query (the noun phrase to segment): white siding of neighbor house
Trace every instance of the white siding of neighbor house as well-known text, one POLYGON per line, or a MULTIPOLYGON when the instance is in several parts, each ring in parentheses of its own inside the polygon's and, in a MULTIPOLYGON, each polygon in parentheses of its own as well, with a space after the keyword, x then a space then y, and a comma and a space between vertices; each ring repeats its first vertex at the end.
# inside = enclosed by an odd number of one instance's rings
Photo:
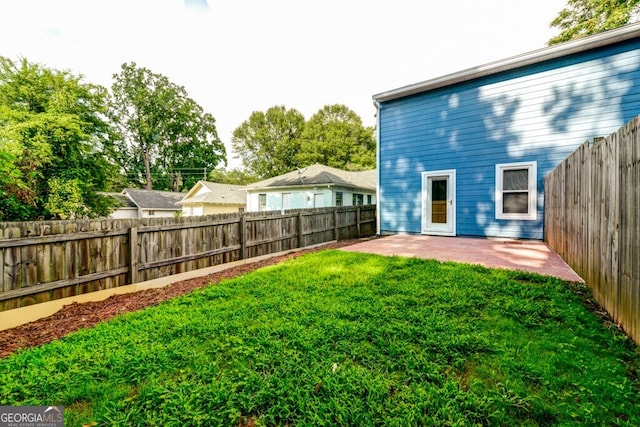
POLYGON ((116 219, 125 219, 148 218, 153 218, 174 217, 176 212, 180 212, 180 210, 152 210, 144 209, 142 210, 134 208, 121 208, 117 209, 109 215, 109 218, 116 219), (152 211, 154 215, 150 215, 150 211, 152 211))
POLYGON ((133 219, 138 218, 138 209, 136 208, 119 208, 115 210, 109 215, 109 218, 116 219, 133 219))
POLYGON ((177 214, 175 213, 181 211, 179 209, 173 210, 161 210, 146 209, 142 210, 142 218, 162 218, 173 217, 177 214), (150 213, 153 212, 153 214, 150 213))
POLYGON ((182 205, 182 215, 187 217, 194 216, 199 216, 204 215, 204 210, 202 205, 182 205))
POLYGON ((259 194, 266 194, 266 211, 273 211, 287 209, 295 209, 321 207, 331 207, 335 206, 336 200, 335 192, 343 192, 343 206, 352 206, 353 193, 363 194, 363 204, 367 205, 367 196, 370 195, 372 199, 372 204, 376 204, 376 198, 375 191, 368 191, 368 192, 351 189, 335 188, 328 188, 291 189, 279 189, 250 192, 247 195, 247 211, 252 212, 259 211, 259 194), (291 207, 283 207, 283 194, 290 194, 291 207))

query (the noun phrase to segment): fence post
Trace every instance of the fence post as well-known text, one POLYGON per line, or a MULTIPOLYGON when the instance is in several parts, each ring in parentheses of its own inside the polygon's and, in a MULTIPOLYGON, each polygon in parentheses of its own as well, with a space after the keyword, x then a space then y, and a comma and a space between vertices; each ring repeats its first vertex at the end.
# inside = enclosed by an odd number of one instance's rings
POLYGON ((356 223, 357 233, 357 237, 360 238, 361 232, 361 209, 362 208, 358 207, 356 213, 356 223))
POLYGON ((338 217, 338 211, 336 206, 333 210, 334 216, 334 240, 338 241, 339 240, 339 236, 338 217))
POLYGON ((245 259, 246 255, 246 234, 245 230, 246 226, 246 222, 245 215, 241 213, 240 220, 239 228, 240 246, 240 253, 239 255, 241 260, 245 259))
POLYGON ((129 231, 129 284, 133 284, 138 282, 138 240, 137 227, 131 227, 129 231))
POLYGON ((298 248, 302 248, 303 246, 303 216, 302 211, 299 211, 298 214, 297 232, 298 236, 298 248))

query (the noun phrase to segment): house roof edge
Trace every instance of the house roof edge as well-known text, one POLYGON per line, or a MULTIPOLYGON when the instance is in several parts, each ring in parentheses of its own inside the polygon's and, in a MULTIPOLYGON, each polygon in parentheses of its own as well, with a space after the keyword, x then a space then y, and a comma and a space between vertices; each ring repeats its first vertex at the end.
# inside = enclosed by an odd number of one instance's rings
POLYGON ((616 29, 532 51, 522 54, 463 70, 432 79, 383 92, 373 95, 373 100, 379 102, 385 102, 460 83, 542 62, 553 59, 587 51, 640 37, 640 23, 634 23, 616 29))

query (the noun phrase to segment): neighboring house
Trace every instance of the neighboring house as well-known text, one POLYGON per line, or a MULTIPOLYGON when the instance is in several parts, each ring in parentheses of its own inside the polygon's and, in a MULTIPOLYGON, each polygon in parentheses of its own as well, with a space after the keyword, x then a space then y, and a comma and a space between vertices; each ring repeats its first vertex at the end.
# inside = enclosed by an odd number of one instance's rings
POLYGON ((151 190, 126 189, 121 194, 115 195, 112 192, 107 194, 122 202, 125 205, 117 209, 110 215, 110 218, 134 218, 173 217, 181 212, 181 207, 175 203, 180 201, 185 193, 151 190))
POLYGON ((350 172, 318 164, 310 166, 258 182, 245 187, 247 194, 247 211, 265 211, 338 206, 367 205, 376 204, 376 170, 350 172))
POLYGON ((123 193, 106 192, 102 192, 98 194, 112 198, 118 201, 118 205, 116 208, 109 216, 109 218, 116 219, 127 219, 138 218, 138 208, 135 204, 127 195, 123 193))
POLYGON ((402 233, 487 236, 542 239, 544 231, 544 195, 543 178, 583 142, 612 133, 640 112, 640 23, 614 30, 377 94, 373 98, 378 108, 379 233, 383 234, 402 233))
POLYGON ((244 186, 215 183, 200 180, 194 185, 178 203, 182 208, 182 212, 184 216, 197 216, 224 213, 241 212, 245 210, 246 204, 246 194, 244 190, 244 186))

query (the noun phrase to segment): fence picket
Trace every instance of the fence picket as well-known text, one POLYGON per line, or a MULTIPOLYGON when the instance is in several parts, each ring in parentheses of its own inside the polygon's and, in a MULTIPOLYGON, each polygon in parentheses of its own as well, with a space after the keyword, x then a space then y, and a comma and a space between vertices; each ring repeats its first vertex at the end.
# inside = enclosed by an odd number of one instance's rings
POLYGON ((375 206, 362 206, 289 211, 285 213, 273 212, 226 214, 204 217, 178 218, 156 218, 137 220, 54 221, 39 223, 0 223, 0 274, 3 281, 0 287, 0 311, 34 303, 156 278, 189 270, 330 241, 357 237, 358 230, 364 235, 375 234, 375 206))
POLYGON ((640 229, 640 119, 640 115, 606 138, 595 141, 591 148, 587 142, 581 146, 545 178, 545 239, 548 245, 557 252, 584 278, 597 300, 633 340, 640 344, 640 229), (572 179, 564 176, 562 171, 569 168, 572 179), (563 218, 558 218, 557 213, 564 210, 563 218))

